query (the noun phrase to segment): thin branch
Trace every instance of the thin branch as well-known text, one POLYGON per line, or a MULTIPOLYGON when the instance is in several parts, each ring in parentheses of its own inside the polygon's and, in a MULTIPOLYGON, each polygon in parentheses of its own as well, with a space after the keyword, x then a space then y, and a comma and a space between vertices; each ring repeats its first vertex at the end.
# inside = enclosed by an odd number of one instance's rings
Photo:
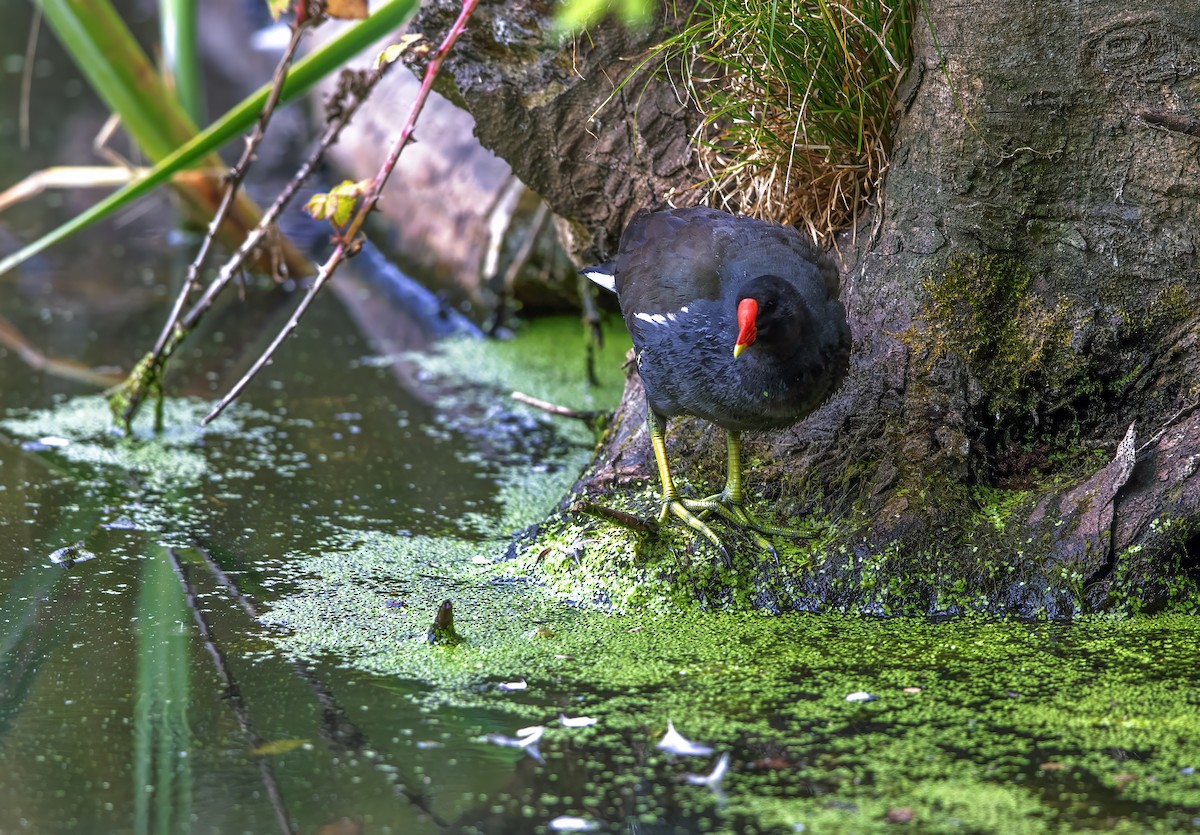
POLYGON ((586 377, 590 385, 599 386, 599 380, 596 371, 596 352, 603 347, 603 333, 600 312, 597 305, 592 282, 580 272, 577 276, 577 289, 582 309, 582 322, 588 333, 586 345, 585 367, 586 377))
POLYGON ((556 416, 580 420, 591 425, 600 417, 611 414, 606 412, 589 410, 576 410, 536 398, 522 392, 514 391, 510 394, 512 399, 529 406, 556 416))
POLYGON ((374 210, 387 181, 398 162, 400 154, 411 139, 417 119, 423 108, 442 65, 450 50, 465 28, 466 23, 479 0, 463 0, 461 11, 445 38, 432 55, 416 97, 411 107, 404 126, 370 185, 354 216, 339 237, 337 245, 327 261, 319 268, 317 277, 292 317, 252 367, 202 421, 200 425, 206 425, 224 411, 231 402, 236 399, 261 369, 270 362, 271 357, 283 340, 294 331, 299 320, 317 294, 344 260, 356 254, 361 245, 359 235, 367 217, 374 210))
MULTIPOLYGON (((328 105, 330 117, 322 135, 308 157, 246 237, 241 245, 227 261, 201 297, 177 323, 171 332, 172 336, 156 360, 152 353, 147 359, 161 368, 174 351, 184 336, 195 328, 203 316, 212 306, 217 296, 233 279, 264 237, 271 233, 277 219, 322 160, 325 154, 389 68, 386 63, 369 72, 343 71, 340 86, 328 105)), ((132 393, 121 417, 128 426, 150 386, 140 384, 132 393)))
POLYGON ((299 321, 336 268, 348 255, 345 248, 340 244, 328 262, 320 267, 317 276, 292 315, 267 348, 246 373, 234 386, 201 421, 201 426, 205 426, 221 414, 241 393, 257 373, 270 362, 274 353, 282 343, 298 326, 299 321))
POLYGON ((160 362, 175 330, 186 301, 199 288, 199 274, 207 258, 210 248, 226 218, 253 159, 280 98, 285 81, 302 37, 314 19, 308 18, 293 25, 290 41, 274 72, 272 88, 240 158, 227 174, 227 185, 222 200, 214 214, 196 255, 189 267, 186 279, 176 299, 152 352, 155 363, 160 362))
POLYGON ((212 661, 213 667, 221 683, 223 700, 230 706, 247 741, 251 752, 250 756, 257 761, 264 790, 272 805, 280 831, 284 835, 292 835, 294 830, 269 757, 256 752, 265 742, 256 730, 250 712, 222 648, 217 641, 204 612, 198 602, 195 590, 174 548, 167 548, 166 552, 185 598, 185 603, 191 612, 199 635, 212 661))
POLYGON ((366 98, 367 94, 382 77, 381 72, 366 79, 366 83, 345 102, 335 121, 329 123, 310 155, 297 171, 238 249, 227 261, 203 295, 180 321, 181 330, 188 331, 193 330, 204 314, 212 305, 216 297, 234 277, 259 243, 272 230, 273 224, 322 160, 326 152, 337 140, 341 132, 366 98))
POLYGON ((657 520, 638 516, 590 501, 579 501, 569 507, 567 512, 576 513, 581 513, 594 516, 616 524, 634 531, 640 534, 656 534, 660 527, 657 520))

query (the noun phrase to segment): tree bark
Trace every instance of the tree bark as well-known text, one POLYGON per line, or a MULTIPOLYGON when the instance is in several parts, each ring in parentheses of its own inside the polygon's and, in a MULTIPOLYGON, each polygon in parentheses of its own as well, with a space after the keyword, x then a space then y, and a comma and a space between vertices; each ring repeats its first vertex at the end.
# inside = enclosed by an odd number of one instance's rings
MULTIPOLYGON (((551 34, 554 4, 528 0, 483 0, 444 67, 436 89, 474 115, 479 141, 508 162, 526 185, 546 199, 559 218, 564 241, 574 256, 603 257, 613 250, 623 226, 638 208, 674 197, 681 206, 697 202, 699 192, 686 193, 700 177, 690 151, 690 135, 700 116, 686 105, 686 96, 668 80, 643 74, 621 87, 640 59, 686 14, 689 2, 668 4, 673 10, 655 26, 632 32, 608 21, 587 34, 561 43, 551 34)), ((453 21, 461 6, 453 0, 424 3, 411 28, 433 38, 453 21)))
MULTIPOLYGON (((976 609, 1057 616, 1083 611, 1157 606, 1195 596, 1200 571, 1200 333, 1197 237, 1200 226, 1200 23, 1189 0, 1128 4, 967 0, 930 8, 930 27, 917 26, 915 59, 904 88, 882 205, 839 248, 845 257, 842 291, 855 341, 850 377, 825 406, 796 427, 748 442, 745 454, 765 462, 748 472, 748 491, 769 497, 782 516, 819 520, 824 532, 804 568, 785 561, 775 572, 790 592, 772 606, 942 613, 976 609)), ((480 136, 578 232, 572 250, 583 259, 606 256, 632 211, 682 193, 697 180, 685 150, 695 121, 665 82, 625 90, 587 121, 627 64, 616 59, 644 45, 606 22, 587 40, 549 54, 532 4, 487 4, 451 62, 458 100, 474 113, 480 136)), ((655 473, 641 423, 646 408, 634 376, 607 441, 577 492, 603 492, 655 473)), ((669 432, 671 454, 719 481, 722 458, 717 432, 683 420, 669 432)), ((451 13, 451 2, 438 2, 424 11, 427 26, 451 13)))

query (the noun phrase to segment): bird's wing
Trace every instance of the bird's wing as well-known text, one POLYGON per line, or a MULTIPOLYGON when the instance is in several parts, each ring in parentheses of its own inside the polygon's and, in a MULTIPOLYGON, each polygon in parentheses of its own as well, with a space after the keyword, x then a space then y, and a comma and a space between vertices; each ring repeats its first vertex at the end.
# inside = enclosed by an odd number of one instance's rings
POLYGON ((652 314, 674 312, 692 302, 720 297, 720 253, 715 250, 711 224, 700 222, 711 209, 677 209, 672 211, 639 212, 629 224, 622 236, 615 264, 617 293, 628 300, 626 292, 636 277, 637 312, 652 314))

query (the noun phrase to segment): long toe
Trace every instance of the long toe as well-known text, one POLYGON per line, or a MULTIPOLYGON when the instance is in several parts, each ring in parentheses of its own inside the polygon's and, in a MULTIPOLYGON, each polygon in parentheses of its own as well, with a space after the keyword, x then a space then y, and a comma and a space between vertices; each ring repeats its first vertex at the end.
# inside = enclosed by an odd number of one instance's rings
POLYGON ((660 519, 664 521, 668 514, 675 516, 684 522, 695 531, 707 538, 718 550, 727 566, 732 566, 732 558, 725 545, 706 523, 691 512, 682 500, 669 500, 664 503, 660 519))
POLYGON ((711 512, 715 512, 731 525, 761 534, 794 538, 804 538, 811 535, 798 529, 767 524, 759 520, 747 511, 741 503, 732 502, 722 493, 702 499, 681 499, 688 509, 699 515, 705 515, 711 512))

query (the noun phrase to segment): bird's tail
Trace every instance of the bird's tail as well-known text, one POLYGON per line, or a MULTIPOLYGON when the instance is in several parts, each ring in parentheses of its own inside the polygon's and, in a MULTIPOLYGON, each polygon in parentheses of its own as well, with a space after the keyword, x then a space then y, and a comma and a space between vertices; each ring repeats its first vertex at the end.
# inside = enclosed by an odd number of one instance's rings
POLYGON ((598 265, 583 268, 580 272, 595 283, 611 292, 616 292, 615 283, 614 267, 610 262, 598 265))

